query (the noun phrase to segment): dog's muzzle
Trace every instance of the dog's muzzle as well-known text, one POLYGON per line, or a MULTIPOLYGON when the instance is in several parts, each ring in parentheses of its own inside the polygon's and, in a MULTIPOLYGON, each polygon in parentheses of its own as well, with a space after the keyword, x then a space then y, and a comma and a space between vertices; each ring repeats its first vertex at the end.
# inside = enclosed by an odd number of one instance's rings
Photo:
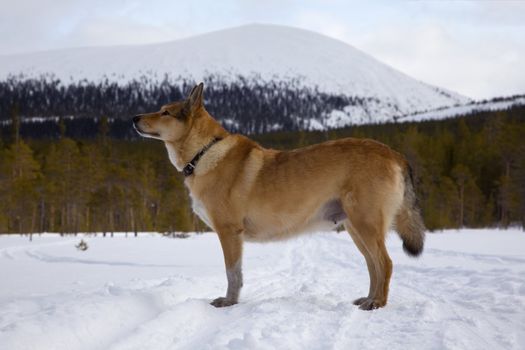
POLYGON ((139 123, 142 117, 141 115, 136 115, 138 116, 133 117, 132 122, 133 120, 133 126, 136 131, 142 136, 146 137, 150 137, 159 138, 161 134, 152 132, 146 132, 141 129, 139 125, 139 123))

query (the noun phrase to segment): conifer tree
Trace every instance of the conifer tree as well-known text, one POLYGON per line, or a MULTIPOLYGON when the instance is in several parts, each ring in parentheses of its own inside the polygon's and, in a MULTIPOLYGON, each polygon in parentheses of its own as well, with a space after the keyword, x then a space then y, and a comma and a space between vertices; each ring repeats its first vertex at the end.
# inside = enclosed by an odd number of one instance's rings
POLYGON ((45 164, 45 171, 47 184, 46 189, 46 196, 50 203, 50 228, 52 231, 57 230, 63 233, 72 232, 77 232, 81 223, 80 214, 80 208, 85 199, 85 192, 82 185, 85 170, 81 167, 82 161, 80 152, 76 142, 68 138, 63 138, 52 146, 49 153, 46 157, 45 164))
POLYGON ((5 154, 5 162, 4 166, 10 173, 6 183, 7 187, 6 199, 9 204, 7 207, 7 212, 9 216, 8 224, 8 228, 11 232, 26 233, 34 232, 36 227, 37 213, 37 195, 36 190, 37 182, 41 176, 40 165, 34 158, 32 149, 21 139, 17 143, 13 143, 7 150, 5 154))

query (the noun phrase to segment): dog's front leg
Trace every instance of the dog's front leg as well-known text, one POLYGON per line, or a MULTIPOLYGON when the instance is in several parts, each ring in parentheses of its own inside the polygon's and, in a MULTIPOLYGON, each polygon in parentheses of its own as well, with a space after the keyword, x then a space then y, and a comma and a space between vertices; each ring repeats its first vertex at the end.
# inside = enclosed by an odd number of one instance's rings
POLYGON ((228 285, 226 296, 217 298, 211 302, 211 305, 218 307, 223 307, 237 304, 243 282, 242 273, 242 248, 243 246, 242 231, 238 230, 225 230, 218 232, 219 237, 223 251, 228 285))

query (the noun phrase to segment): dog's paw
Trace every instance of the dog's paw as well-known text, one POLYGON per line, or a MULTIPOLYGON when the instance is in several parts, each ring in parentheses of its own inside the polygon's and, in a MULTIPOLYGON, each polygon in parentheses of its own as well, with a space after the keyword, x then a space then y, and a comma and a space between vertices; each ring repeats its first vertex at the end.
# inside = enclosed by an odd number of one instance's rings
POLYGON ((376 309, 382 307, 386 305, 386 302, 371 298, 367 297, 357 298, 354 302, 353 301, 354 305, 358 305, 361 310, 371 310, 376 309))
POLYGON ((212 301, 210 304, 218 308, 230 306, 236 304, 238 303, 235 301, 230 300, 224 297, 219 297, 212 301))
POLYGON ((358 306, 362 304, 370 298, 367 297, 363 297, 359 298, 353 301, 353 304, 358 306))

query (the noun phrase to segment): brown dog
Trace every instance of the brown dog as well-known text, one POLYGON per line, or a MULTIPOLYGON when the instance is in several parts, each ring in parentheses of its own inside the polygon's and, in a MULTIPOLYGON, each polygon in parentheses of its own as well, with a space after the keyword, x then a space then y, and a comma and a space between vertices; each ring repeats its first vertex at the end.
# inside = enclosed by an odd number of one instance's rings
POLYGON ((242 285, 242 272, 241 268, 243 241, 264 241, 284 239, 304 232, 335 227, 342 222, 366 260, 370 278, 369 296, 357 299, 354 303, 367 310, 385 306, 393 266, 385 246, 385 234, 393 225, 403 240, 403 247, 409 255, 416 256, 422 253, 425 229, 417 207, 408 163, 403 156, 380 143, 365 139, 341 139, 290 151, 267 150, 245 136, 228 133, 203 107, 203 83, 193 88, 187 100, 163 106, 160 111, 136 116, 133 120, 135 128, 141 135, 162 140, 165 144, 170 160, 177 169, 184 172, 192 200, 193 209, 205 223, 217 232, 223 249, 228 285, 226 296, 215 299, 211 304, 217 307, 229 306, 237 303, 242 285))

